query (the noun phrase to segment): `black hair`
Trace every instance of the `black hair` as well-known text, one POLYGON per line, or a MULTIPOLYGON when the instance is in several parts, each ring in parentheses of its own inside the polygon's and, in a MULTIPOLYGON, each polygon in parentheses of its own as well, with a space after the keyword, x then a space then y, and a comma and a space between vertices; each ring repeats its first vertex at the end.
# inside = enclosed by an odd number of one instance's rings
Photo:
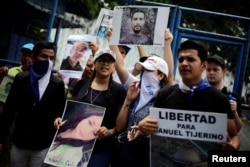
POLYGON ((60 127, 57 133, 57 136, 55 139, 55 143, 53 146, 52 150, 56 149, 56 148, 62 144, 65 144, 70 145, 74 147, 84 146, 83 152, 84 151, 91 149, 93 145, 95 139, 92 139, 84 141, 82 140, 70 138, 63 138, 59 136, 58 135, 61 133, 66 131, 67 130, 76 128, 79 123, 83 120, 89 117, 94 115, 97 116, 103 116, 103 112, 98 110, 99 109, 94 109, 96 110, 86 111, 82 112, 82 114, 76 114, 70 118, 68 118, 64 124, 60 127))
POLYGON ((55 53, 55 48, 54 43, 45 41, 39 41, 37 42, 36 43, 33 48, 33 53, 35 57, 39 54, 42 49, 50 49, 54 50, 55 53))
POLYGON ((203 62, 207 60, 207 55, 208 57, 207 51, 203 43, 197 41, 187 40, 182 43, 181 44, 178 50, 178 55, 180 51, 188 49, 194 49, 198 51, 198 55, 202 63, 203 62))
POLYGON ((134 14, 137 13, 143 13, 144 15, 145 21, 146 19, 146 13, 143 9, 137 8, 131 8, 130 11, 130 17, 133 18, 134 14))
POLYGON ((158 73, 159 74, 163 74, 163 77, 160 81, 160 87, 162 88, 166 87, 169 81, 167 75, 158 70, 157 69, 158 73))

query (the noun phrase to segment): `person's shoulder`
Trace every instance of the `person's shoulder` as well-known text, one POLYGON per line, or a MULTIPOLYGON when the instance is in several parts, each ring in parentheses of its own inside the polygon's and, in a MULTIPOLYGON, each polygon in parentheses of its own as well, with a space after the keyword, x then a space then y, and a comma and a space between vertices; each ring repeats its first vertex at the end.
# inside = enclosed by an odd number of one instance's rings
POLYGON ((20 78, 28 77, 29 75, 29 71, 23 71, 16 74, 16 76, 20 78))
POLYGON ((51 74, 50 82, 51 81, 52 82, 59 83, 63 83, 64 85, 64 80, 63 82, 62 78, 59 77, 54 75, 55 74, 51 74))
POLYGON ((212 99, 223 99, 221 98, 227 99, 227 95, 222 92, 219 90, 211 86, 211 87, 208 88, 203 90, 203 92, 201 89, 201 92, 203 95, 209 97, 207 96, 212 97, 212 99))
POLYGON ((159 93, 162 92, 160 93, 164 92, 168 92, 170 91, 177 90, 179 88, 178 85, 179 84, 175 84, 173 85, 167 86, 163 88, 160 89, 159 93))
POLYGON ((125 90, 124 86, 120 83, 116 82, 118 81, 112 80, 112 87, 114 87, 116 89, 120 89, 125 90))
POLYGON ((222 92, 226 95, 229 96, 227 95, 232 95, 234 97, 239 100, 240 99, 241 99, 240 95, 236 92, 232 91, 229 91, 226 86, 224 86, 221 91, 222 92))
POLYGON ((13 76, 17 75, 18 73, 22 72, 21 66, 15 66, 17 67, 13 67, 8 70, 8 75, 13 76))

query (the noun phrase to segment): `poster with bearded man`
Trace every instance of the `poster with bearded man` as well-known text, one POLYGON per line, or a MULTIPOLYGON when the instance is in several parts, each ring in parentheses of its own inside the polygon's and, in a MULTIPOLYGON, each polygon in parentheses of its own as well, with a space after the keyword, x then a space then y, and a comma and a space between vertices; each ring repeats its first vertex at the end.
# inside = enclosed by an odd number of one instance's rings
POLYGON ((169 7, 139 6, 118 6, 114 8, 113 21, 113 30, 112 35, 110 39, 110 44, 123 45, 147 45, 164 46, 164 36, 162 36, 163 32, 167 27, 170 9, 169 7))

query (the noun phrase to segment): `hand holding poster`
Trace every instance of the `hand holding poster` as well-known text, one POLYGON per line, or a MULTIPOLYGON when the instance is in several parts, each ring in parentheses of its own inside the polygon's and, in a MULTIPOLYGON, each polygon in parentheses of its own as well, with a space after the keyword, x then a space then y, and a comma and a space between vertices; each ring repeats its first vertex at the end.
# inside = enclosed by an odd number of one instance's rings
POLYGON ((44 162, 55 166, 66 167, 86 167, 91 156, 92 151, 96 140, 96 136, 95 133, 100 126, 105 112, 105 108, 85 103, 67 100, 65 107, 64 113, 62 119, 62 124, 58 130, 51 145, 44 162))
POLYGON ((227 124, 227 114, 204 112, 193 111, 156 108, 152 107, 150 110, 150 116, 153 118, 158 120, 159 129, 157 134, 151 137, 151 166, 180 166, 203 165, 207 166, 208 151, 212 151, 219 150, 220 146, 218 143, 226 142, 227 124))
POLYGON ((110 44, 121 45, 148 45, 163 46, 164 42, 164 37, 162 35, 167 27, 170 9, 169 7, 165 7, 143 6, 118 6, 114 8, 113 21, 112 25, 113 29, 112 35, 110 39, 110 44))

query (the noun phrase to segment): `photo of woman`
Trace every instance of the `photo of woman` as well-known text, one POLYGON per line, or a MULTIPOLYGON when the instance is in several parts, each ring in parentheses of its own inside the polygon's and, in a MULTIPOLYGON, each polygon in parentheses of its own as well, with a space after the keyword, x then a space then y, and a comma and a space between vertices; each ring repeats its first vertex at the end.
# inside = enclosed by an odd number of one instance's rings
POLYGON ((58 166, 83 167, 87 166, 93 148, 95 143, 97 129, 100 127, 104 114, 104 108, 92 105, 79 102, 75 102, 68 99, 65 111, 65 113, 62 120, 62 124, 59 128, 53 142, 47 155, 45 161, 47 163, 58 166))

